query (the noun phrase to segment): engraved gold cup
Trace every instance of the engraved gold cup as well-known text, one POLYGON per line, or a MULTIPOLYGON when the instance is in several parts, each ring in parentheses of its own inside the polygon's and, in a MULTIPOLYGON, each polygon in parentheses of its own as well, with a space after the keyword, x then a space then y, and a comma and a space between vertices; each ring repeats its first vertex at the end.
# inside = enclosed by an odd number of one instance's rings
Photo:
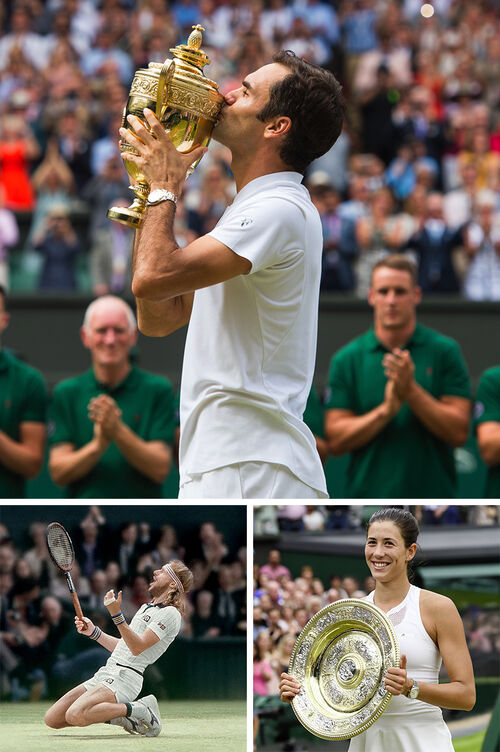
MULTIPOLYGON (((203 26, 197 25, 189 36, 187 44, 172 48, 173 58, 161 63, 151 62, 148 67, 137 70, 133 79, 123 117, 122 127, 127 127, 127 115, 136 115, 148 127, 143 114, 145 107, 153 110, 178 151, 187 154, 199 146, 206 146, 209 142, 224 100, 215 82, 205 77, 202 68, 211 61, 201 47, 203 26)), ((150 189, 148 182, 138 166, 125 158, 124 164, 132 181, 131 189, 136 196, 130 207, 111 207, 106 214, 108 218, 135 228, 141 227, 150 189)), ((123 142, 119 148, 122 153, 138 153, 130 144, 123 142)), ((193 163, 187 174, 192 172, 197 163, 193 163)))

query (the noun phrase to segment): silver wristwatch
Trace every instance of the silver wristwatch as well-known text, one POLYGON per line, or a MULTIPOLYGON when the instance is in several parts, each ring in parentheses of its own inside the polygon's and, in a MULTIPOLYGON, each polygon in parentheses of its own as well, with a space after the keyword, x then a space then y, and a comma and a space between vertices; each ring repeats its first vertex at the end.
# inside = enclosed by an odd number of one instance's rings
POLYGON ((172 201, 176 206, 178 198, 175 194, 168 190, 164 189, 155 189, 149 193, 146 205, 150 206, 158 204, 164 201, 172 201))
POLYGON ((413 684, 411 688, 408 692, 406 696, 411 699, 415 699, 418 697, 419 693, 419 687, 417 682, 414 678, 413 680, 413 684))

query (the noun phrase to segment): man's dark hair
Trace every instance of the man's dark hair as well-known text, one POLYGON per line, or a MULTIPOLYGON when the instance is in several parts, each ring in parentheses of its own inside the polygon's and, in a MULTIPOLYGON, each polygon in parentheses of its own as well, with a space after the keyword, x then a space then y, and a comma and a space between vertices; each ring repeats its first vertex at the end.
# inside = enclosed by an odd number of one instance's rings
POLYGON ((336 141, 341 133, 345 110, 345 104, 340 84, 330 71, 305 61, 290 51, 283 50, 273 55, 273 62, 286 66, 290 73, 271 87, 269 100, 257 115, 258 119, 264 122, 279 116, 288 116, 291 120, 291 128, 285 139, 280 152, 281 159, 295 170, 303 174, 310 163, 328 151, 336 141))

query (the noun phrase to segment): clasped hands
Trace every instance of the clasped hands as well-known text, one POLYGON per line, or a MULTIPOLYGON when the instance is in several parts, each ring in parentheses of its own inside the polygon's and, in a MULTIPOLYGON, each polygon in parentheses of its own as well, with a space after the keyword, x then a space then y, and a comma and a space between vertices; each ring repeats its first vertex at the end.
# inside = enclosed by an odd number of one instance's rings
MULTIPOLYGON (((406 666, 407 662, 406 654, 401 656, 399 667, 389 667, 384 678, 384 684, 387 691, 393 695, 406 695, 413 685, 413 679, 407 676, 406 666)), ((287 673, 281 673, 279 688, 280 693, 280 697, 283 702, 289 703, 300 693, 301 687, 298 681, 287 673)))
POLYGON ((94 436, 104 444, 109 444, 115 437, 121 421, 122 412, 114 400, 108 394, 101 394, 96 397, 92 398, 88 406, 88 414, 90 419, 94 424, 94 436))
POLYGON ((396 348, 389 353, 385 353, 382 363, 387 380, 384 398, 388 405, 392 415, 396 415, 399 411, 403 402, 408 400, 412 390, 416 383, 414 377, 415 367, 409 351, 396 348))

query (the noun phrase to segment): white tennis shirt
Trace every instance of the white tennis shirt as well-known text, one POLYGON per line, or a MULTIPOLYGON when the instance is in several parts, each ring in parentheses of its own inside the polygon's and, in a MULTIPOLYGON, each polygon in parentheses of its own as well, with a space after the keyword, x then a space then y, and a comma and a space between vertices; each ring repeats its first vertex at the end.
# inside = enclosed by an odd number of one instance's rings
POLYGON ((138 655, 133 655, 123 639, 120 639, 108 660, 106 665, 113 666, 117 664, 131 668, 141 673, 151 664, 155 662, 167 649, 179 632, 182 620, 181 615, 177 608, 170 606, 161 607, 156 605, 144 604, 139 609, 131 621, 129 626, 137 635, 142 636, 147 629, 151 630, 159 637, 159 641, 138 655))
POLYGON ((189 476, 239 462, 258 461, 283 464, 303 482, 326 493, 325 477, 312 433, 302 419, 313 376, 316 356, 319 291, 323 239, 320 219, 298 172, 281 172, 260 177, 247 184, 238 194, 210 235, 252 263, 251 272, 195 292, 193 307, 186 340, 182 376, 180 406, 181 433, 180 446, 180 483, 187 481, 189 476))

